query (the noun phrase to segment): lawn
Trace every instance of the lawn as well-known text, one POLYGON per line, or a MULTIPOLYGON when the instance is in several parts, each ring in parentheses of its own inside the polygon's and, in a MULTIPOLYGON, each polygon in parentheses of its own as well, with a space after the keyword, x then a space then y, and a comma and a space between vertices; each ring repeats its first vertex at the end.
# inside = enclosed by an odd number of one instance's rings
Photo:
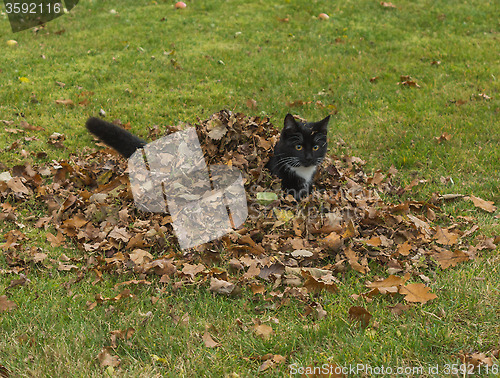
MULTIPOLYGON (((439 201, 439 216, 430 224, 433 228, 460 225, 462 233, 477 225, 466 242, 481 247, 474 258, 451 267, 408 261, 414 283, 425 283, 437 297, 424 303, 410 303, 394 295, 363 296, 367 283, 387 278, 392 271, 377 259, 369 260, 369 273, 350 268, 334 274, 339 290, 310 294, 306 304, 319 303, 327 315, 304 314, 304 301, 293 297, 278 307, 273 299, 274 283, 260 280, 265 294, 255 294, 245 285, 240 295, 226 296, 209 291, 209 273, 175 277, 164 283, 159 276, 145 276, 126 269, 94 270, 94 260, 113 257, 106 251, 85 252, 73 237, 57 243, 55 226, 38 227, 36 223, 53 209, 39 193, 21 201, 13 195, 1 195, 0 238, 0 306, 0 375, 21 376, 255 376, 300 375, 305 367, 358 367, 364 371, 346 373, 350 376, 376 375, 370 368, 385 368, 383 376, 463 376, 473 370, 475 374, 496 376, 500 367, 500 260, 499 256, 500 152, 500 92, 498 55, 500 10, 494 1, 398 1, 393 4, 376 1, 243 1, 237 0, 187 1, 186 9, 176 10, 173 1, 81 0, 71 12, 38 28, 12 34, 6 13, 0 14, 0 174, 28 164, 37 169, 64 161, 74 164, 101 149, 83 127, 87 118, 101 113, 109 121, 118 120, 144 139, 169 125, 198 124, 222 109, 263 117, 280 128, 287 112, 315 121, 331 114, 328 150, 346 166, 345 157, 355 156, 366 162, 361 169, 370 177, 396 169, 393 184, 409 190, 384 194, 383 200, 395 204, 413 200, 427 205, 442 195, 474 196, 490 202, 490 212, 462 198, 439 201), (353 306, 365 309, 372 317, 366 325, 348 316, 353 306), (62 148, 53 140, 63 133, 62 148), (329 14, 329 20, 317 19, 321 12, 329 14), (14 230, 25 235, 13 241, 14 230), (35 253, 47 255, 36 263, 35 253), (459 369, 464 361, 468 364, 465 373, 459 369), (393 311, 397 304, 410 308, 393 311), (121 295, 126 287, 133 296, 121 295)), ((230 272, 229 251, 222 249, 220 262, 210 265, 200 255, 189 262, 230 272)), ((336 263, 334 255, 315 263, 318 268, 336 263)), ((116 157, 110 160, 122 169, 125 162, 116 157)), ((165 255, 165 250, 151 249, 155 256, 165 255)), ((241 275, 231 273, 228 279, 237 282, 241 275)))

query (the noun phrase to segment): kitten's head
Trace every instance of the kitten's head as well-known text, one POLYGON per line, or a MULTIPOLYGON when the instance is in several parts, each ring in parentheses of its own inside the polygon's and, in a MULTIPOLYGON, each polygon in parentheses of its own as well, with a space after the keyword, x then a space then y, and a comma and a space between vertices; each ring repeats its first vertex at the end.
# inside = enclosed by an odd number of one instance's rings
POLYGON ((284 127, 281 134, 280 141, 281 146, 280 151, 282 154, 291 157, 289 165, 296 167, 307 167, 319 165, 327 153, 327 129, 330 115, 318 122, 304 123, 296 120, 291 114, 287 114, 284 121, 284 127))

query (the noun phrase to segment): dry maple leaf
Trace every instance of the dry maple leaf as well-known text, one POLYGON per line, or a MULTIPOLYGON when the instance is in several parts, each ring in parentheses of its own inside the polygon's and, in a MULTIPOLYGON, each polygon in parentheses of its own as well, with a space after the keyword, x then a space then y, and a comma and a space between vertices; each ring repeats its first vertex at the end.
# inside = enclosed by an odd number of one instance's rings
POLYGON ((401 286, 398 293, 405 295, 404 299, 409 302, 414 302, 425 303, 438 297, 436 294, 430 292, 430 288, 421 283, 410 284, 405 286, 401 286))

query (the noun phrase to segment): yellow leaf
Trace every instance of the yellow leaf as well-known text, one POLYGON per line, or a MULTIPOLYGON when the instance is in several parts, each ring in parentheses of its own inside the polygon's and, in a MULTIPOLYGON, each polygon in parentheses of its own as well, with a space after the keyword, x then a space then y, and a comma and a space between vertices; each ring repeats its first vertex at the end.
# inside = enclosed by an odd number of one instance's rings
POLYGON ((30 83, 30 80, 28 78, 24 77, 19 77, 19 81, 23 82, 24 83, 30 83))

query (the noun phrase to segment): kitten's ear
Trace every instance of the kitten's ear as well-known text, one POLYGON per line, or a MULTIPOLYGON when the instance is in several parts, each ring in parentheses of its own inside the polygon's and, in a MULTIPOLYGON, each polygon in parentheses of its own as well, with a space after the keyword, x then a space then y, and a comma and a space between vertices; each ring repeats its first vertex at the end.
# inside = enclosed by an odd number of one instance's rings
POLYGON ((285 118, 284 121, 284 127, 283 131, 295 131, 298 125, 294 117, 289 113, 288 113, 285 118))
POLYGON ((327 134, 329 119, 330 119, 330 115, 327 116, 327 117, 320 121, 315 123, 313 127, 314 130, 321 133, 327 134))

